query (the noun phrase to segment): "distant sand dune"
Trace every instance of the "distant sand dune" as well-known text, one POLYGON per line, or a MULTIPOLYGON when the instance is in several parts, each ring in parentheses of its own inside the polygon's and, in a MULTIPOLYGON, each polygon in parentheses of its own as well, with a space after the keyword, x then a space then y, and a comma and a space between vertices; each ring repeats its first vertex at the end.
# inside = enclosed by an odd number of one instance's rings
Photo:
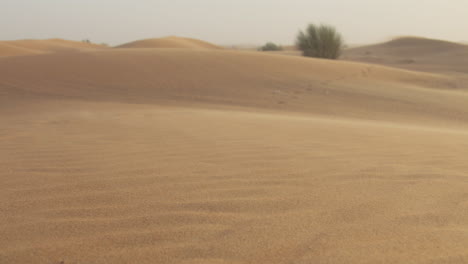
POLYGON ((455 43, 439 40, 430 39, 415 37, 402 37, 384 43, 373 45, 359 47, 346 50, 344 54, 344 59, 365 62, 376 63, 416 70, 439 72, 465 73, 468 66, 468 46, 463 44, 455 43))
POLYGON ((50 39, 46 40, 27 40, 5 41, 0 41, 0 57, 8 56, 29 55, 44 53, 59 52, 78 51, 83 50, 100 49, 107 48, 104 46, 95 44, 73 41, 64 40, 60 39, 50 39))
MULTIPOLYGON (((346 48, 339 60, 344 60, 383 65, 393 67, 417 71, 431 72, 463 76, 466 82, 468 79, 467 69, 468 69, 468 45, 440 40, 417 37, 400 37, 387 42, 376 44, 346 48)), ((283 51, 268 52, 273 54, 293 56, 301 56, 301 52, 297 50, 292 46, 286 46, 283 51)))
POLYGON ((0 42, 0 57, 26 55, 37 54, 41 53, 40 51, 32 49, 25 48, 20 46, 18 46, 4 42, 0 42))
POLYGON ((195 39, 190 38, 172 37, 165 37, 167 38, 151 39, 141 40, 121 45, 115 48, 175 48, 196 49, 222 49, 222 48, 213 44, 203 41, 195 39))

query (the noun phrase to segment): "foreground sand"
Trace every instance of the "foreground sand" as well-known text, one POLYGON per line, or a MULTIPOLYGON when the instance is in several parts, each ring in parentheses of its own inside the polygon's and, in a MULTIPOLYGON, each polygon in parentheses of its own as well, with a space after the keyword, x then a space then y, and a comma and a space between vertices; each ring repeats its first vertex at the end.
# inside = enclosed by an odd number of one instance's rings
POLYGON ((452 77, 403 71, 366 65, 222 51, 140 51, 132 50, 64 55, 44 55, 0 60, 0 262, 5 263, 208 263, 468 263, 468 243, 468 129, 466 94, 463 90, 452 91, 453 83, 465 87, 452 77))
POLYGON ((463 131, 404 126, 382 123, 272 114, 111 104, 100 105, 72 103, 38 113, 21 115, 6 120, 9 125, 2 128, 0 157, 2 168, 0 259, 5 263, 57 263, 63 259, 66 263, 377 263, 463 263, 467 261, 468 227, 468 183, 466 179, 468 147, 468 134, 463 131))

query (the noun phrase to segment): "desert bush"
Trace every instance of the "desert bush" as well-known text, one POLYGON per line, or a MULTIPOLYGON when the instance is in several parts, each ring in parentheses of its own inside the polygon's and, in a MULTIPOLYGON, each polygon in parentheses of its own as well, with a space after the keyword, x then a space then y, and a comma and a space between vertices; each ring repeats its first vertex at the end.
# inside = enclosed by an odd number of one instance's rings
POLYGON ((300 31, 297 37, 296 44, 298 48, 303 52, 303 56, 320 58, 335 59, 339 58, 342 52, 344 46, 344 42, 341 34, 332 26, 327 25, 323 25, 318 26, 314 24, 310 24, 304 32, 300 31))
POLYGON ((261 51, 280 51, 284 49, 279 45, 276 44, 272 42, 269 42, 265 44, 265 45, 258 49, 261 51))

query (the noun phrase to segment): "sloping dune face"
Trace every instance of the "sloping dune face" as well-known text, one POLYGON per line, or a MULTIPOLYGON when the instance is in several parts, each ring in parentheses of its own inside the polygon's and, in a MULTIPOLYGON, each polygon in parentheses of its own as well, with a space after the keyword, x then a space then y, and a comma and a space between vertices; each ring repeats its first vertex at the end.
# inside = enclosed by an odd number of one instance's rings
POLYGON ((16 46, 16 45, 4 42, 0 42, 0 57, 13 56, 29 55, 34 54, 38 54, 41 52, 40 51, 32 49, 25 48, 20 46, 16 46))
POLYGON ((465 73, 468 66, 468 47, 467 45, 438 40, 415 37, 403 37, 385 43, 374 45, 359 47, 347 50, 344 55, 345 59, 366 62, 383 64, 410 69, 427 71, 465 73))
POLYGON ((64 52, 86 50, 101 49, 106 48, 105 46, 88 43, 78 42, 59 39, 50 39, 48 40, 27 40, 5 41, 0 42, 0 57, 26 55, 31 55, 45 53, 60 52, 64 52))
POLYGON ((165 37, 167 38, 150 39, 142 40, 129 43, 118 46, 117 48, 173 48, 194 49, 223 49, 216 45, 200 40, 190 38, 174 37, 165 37))
POLYGON ((50 264, 55 263, 203 263, 268 264, 307 263, 467 263, 468 198, 467 194, 468 110, 466 86, 449 76, 414 72, 366 64, 244 52, 179 49, 114 49, 101 51, 4 58, 0 62, 0 263, 50 264))
POLYGON ((449 90, 458 85, 457 81, 445 76, 413 72, 363 64, 310 59, 253 53, 228 51, 163 50, 132 50, 114 50, 86 53, 67 53, 42 56, 9 58, 0 63, 1 78, 4 89, 18 97, 37 96, 56 98, 65 98, 113 102, 222 105, 323 114, 378 119, 384 116, 391 118, 428 118, 435 121, 439 116, 444 121, 447 114, 453 119, 465 119, 465 94, 445 93, 441 90, 449 90), (443 111, 449 102, 455 111, 443 111))

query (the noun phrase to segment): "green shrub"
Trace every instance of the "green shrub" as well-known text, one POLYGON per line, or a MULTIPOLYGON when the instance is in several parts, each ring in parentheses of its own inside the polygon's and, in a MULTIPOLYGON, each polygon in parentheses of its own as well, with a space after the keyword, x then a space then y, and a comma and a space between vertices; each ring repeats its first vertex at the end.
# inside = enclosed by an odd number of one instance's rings
POLYGON ((333 59, 337 59, 341 54, 344 46, 344 42, 341 34, 332 26, 327 25, 323 25, 317 26, 311 23, 307 28, 305 32, 300 31, 297 37, 296 44, 300 51, 301 50, 304 56, 311 57, 333 59))
POLYGON ((270 42, 267 43, 263 46, 260 48, 258 49, 261 51, 280 51, 284 49, 280 46, 274 43, 270 42))

